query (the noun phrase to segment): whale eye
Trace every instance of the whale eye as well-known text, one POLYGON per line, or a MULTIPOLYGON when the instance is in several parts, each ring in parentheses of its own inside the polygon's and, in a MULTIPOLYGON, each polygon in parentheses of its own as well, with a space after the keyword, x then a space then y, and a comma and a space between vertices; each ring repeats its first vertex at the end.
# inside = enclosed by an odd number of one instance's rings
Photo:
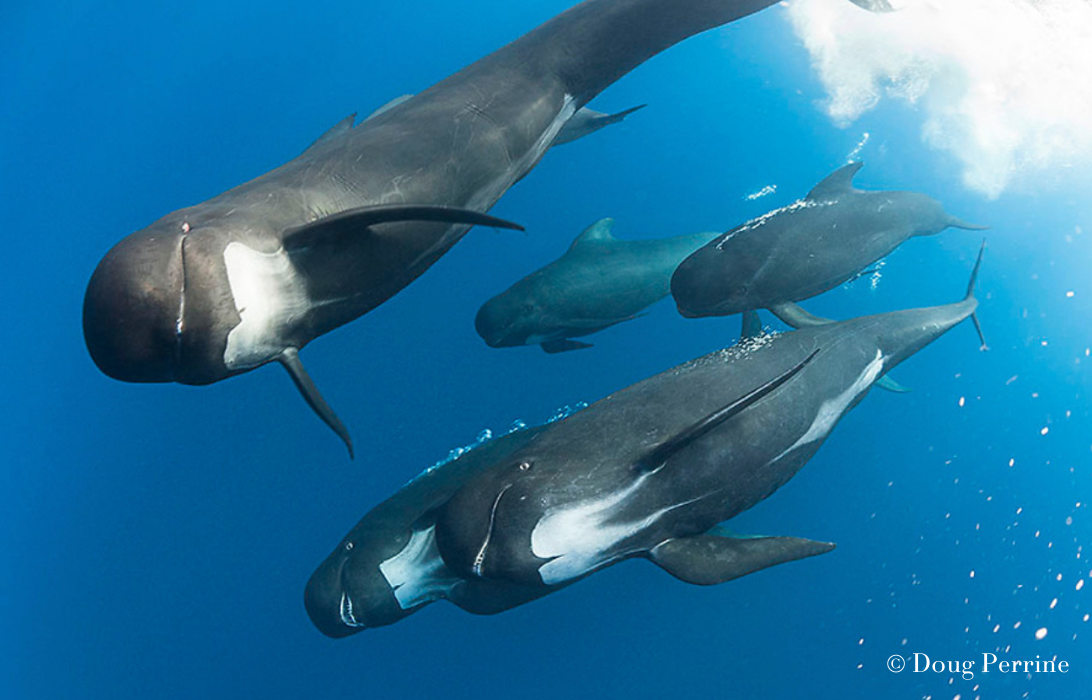
POLYGON ((520 462, 518 466, 519 470, 525 472, 530 470, 533 466, 532 462, 524 460, 520 462))
POLYGON ((735 289, 735 294, 741 296, 746 295, 748 291, 747 285, 740 285, 735 289))

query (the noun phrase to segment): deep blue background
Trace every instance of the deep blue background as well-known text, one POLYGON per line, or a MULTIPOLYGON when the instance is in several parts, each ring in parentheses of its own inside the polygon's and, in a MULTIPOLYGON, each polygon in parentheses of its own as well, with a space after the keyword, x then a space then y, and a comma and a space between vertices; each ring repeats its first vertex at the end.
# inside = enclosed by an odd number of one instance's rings
MULTIPOLYGON (((2 213, 0 372, 4 399, 0 437, 0 695, 19 698, 368 697, 846 697, 1086 697, 1092 686, 1092 586, 1075 587, 1090 571, 1092 433, 1089 429, 1092 214, 1080 172, 1067 187, 1013 192, 991 202, 962 188, 956 163, 921 144, 919 115, 904 105, 883 105, 846 131, 833 127, 817 105, 824 94, 780 7, 677 46, 627 76, 592 105, 606 111, 651 104, 622 125, 553 152, 493 210, 528 226, 528 234, 475 230, 427 274, 380 309, 307 347, 303 359, 359 443, 355 463, 307 409, 282 371, 270 366, 210 388, 126 385, 101 376, 86 355, 79 326, 83 290, 96 262, 115 241, 174 209, 201 201, 290 159, 336 121, 432 83, 569 6, 569 0, 375 3, 318 2, 193 2, 167 9, 137 2, 20 3, 0 11, 0 206, 2 213), (917 189, 942 199, 951 213, 992 226, 978 297, 992 352, 981 354, 970 325, 956 329, 896 372, 910 395, 871 394, 796 479, 733 526, 739 530, 834 540, 836 552, 709 589, 685 586, 644 562, 628 562, 536 603, 487 619, 439 603, 397 625, 334 642, 314 631, 302 607, 302 588, 312 570, 366 510, 482 428, 545 419, 561 406, 598 397, 732 341, 738 320, 684 321, 665 301, 646 317, 594 336, 594 350, 549 357, 535 348, 492 351, 472 331, 479 303, 561 253, 586 224, 609 214, 622 238, 721 230, 797 198, 843 161, 866 130, 872 134, 857 183, 864 187, 917 189), (887 656, 918 651, 939 659, 1058 657, 1073 667, 1066 676, 950 678, 949 674, 889 674, 887 656), (753 202, 742 197, 773 182, 779 192, 753 202)), ((891 256, 876 291, 863 280, 808 304, 815 313, 838 317, 951 301, 962 295, 978 234, 953 231, 910 243, 891 256)))

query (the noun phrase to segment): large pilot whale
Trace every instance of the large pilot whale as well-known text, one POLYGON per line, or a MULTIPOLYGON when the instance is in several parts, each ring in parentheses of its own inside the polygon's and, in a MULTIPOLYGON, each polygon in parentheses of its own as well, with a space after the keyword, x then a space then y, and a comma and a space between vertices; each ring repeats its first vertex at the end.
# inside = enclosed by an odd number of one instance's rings
POLYGON ((587 0, 419 94, 392 104, 354 128, 352 116, 338 123, 296 159, 203 203, 175 211, 122 240, 105 255, 90 279, 83 308, 84 337, 92 359, 105 374, 124 381, 210 384, 277 360, 287 369, 312 408, 352 449, 349 433, 306 374, 298 353, 307 343, 377 307, 424 272, 474 225, 513 226, 483 213, 534 167, 574 115, 602 90, 653 55, 694 34, 740 18, 774 4, 775 0, 587 0))
POLYGON ((614 219, 604 218, 591 225, 580 234, 561 257, 518 281, 502 293, 490 299, 479 309, 475 321, 476 330, 489 346, 497 348, 539 344, 548 354, 591 347, 589 343, 573 340, 638 316, 644 309, 668 295, 671 275, 682 260, 715 237, 717 233, 698 233, 659 239, 617 239, 612 234, 614 219))
POLYGON ((831 551, 833 544, 794 537, 739 538, 725 533, 717 526, 766 498, 788 481, 816 452, 841 418, 865 396, 876 380, 972 314, 978 306, 972 291, 981 260, 981 250, 964 300, 948 305, 880 314, 744 341, 741 345, 703 357, 624 389, 549 427, 497 465, 471 476, 440 509, 435 522, 435 543, 448 569, 458 575, 546 589, 569 584, 616 562, 635 557, 646 558, 686 583, 719 584, 770 566, 831 551))
POLYGON ((833 544, 792 537, 737 537, 717 524, 774 492, 810 458, 843 415, 862 399, 877 378, 975 312, 973 289, 978 262, 965 298, 958 303, 854 319, 782 334, 753 337, 633 385, 563 420, 507 434, 424 472, 366 514, 313 573, 305 588, 304 603, 311 620, 322 633, 337 638, 399 621, 438 600, 448 600, 470 613, 494 614, 549 594, 600 568, 629 557, 646 557, 690 584, 716 584, 773 565, 831 551, 833 544))
POLYGON ((802 199, 729 230, 681 261, 671 278, 671 292, 680 313, 687 317, 730 315, 765 308, 794 328, 828 322, 805 311, 796 304, 851 280, 912 237, 934 235, 950 227, 972 230, 985 229, 948 214, 939 202, 921 193, 905 191, 864 191, 853 187, 853 179, 864 163, 856 162, 843 166, 822 180, 802 199))

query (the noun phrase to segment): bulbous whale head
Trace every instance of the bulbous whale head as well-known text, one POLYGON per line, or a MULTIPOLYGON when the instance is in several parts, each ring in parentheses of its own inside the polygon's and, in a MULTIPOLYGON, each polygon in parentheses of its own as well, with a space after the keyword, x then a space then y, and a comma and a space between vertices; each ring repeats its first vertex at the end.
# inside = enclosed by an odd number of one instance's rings
POLYGON ((529 498, 534 494, 548 492, 554 488, 550 479, 557 476, 557 470, 545 465, 536 465, 539 460, 528 454, 517 454, 505 460, 504 464, 477 475, 468 482, 469 486, 459 489, 439 512, 436 527, 437 546, 446 565, 456 574, 465 578, 502 580, 535 586, 543 584, 536 571, 546 560, 535 556, 529 536, 535 525, 545 514, 544 507, 529 498))
POLYGON ((240 322, 224 264, 224 249, 231 230, 210 222, 185 223, 185 210, 164 218, 122 240, 103 257, 89 281, 83 306, 83 327, 86 346, 95 364, 109 377, 128 382, 177 382, 187 384, 208 384, 238 373, 225 365, 224 354, 228 332, 240 322))
POLYGON ((480 308, 475 318, 475 328, 480 337, 492 348, 513 347, 526 344, 531 334, 530 328, 534 327, 536 311, 536 306, 526 298, 508 291, 490 299, 480 308))
POLYGON ((339 547, 311 576, 304 591, 304 602, 306 611, 316 628, 328 637, 343 638, 367 629, 392 624, 411 614, 414 610, 405 610, 400 606, 393 589, 383 577, 377 561, 373 562, 370 558, 374 545, 364 543, 366 566, 359 563, 353 546, 359 544, 347 538, 339 547))
POLYGON ((766 292, 761 288, 763 267, 766 260, 765 256, 745 248, 726 256, 717 245, 723 239, 718 239, 699 249, 682 261, 672 275, 670 287, 672 296, 681 315, 688 318, 730 315, 757 308, 761 308, 768 302, 766 292))
POLYGON ((93 360, 102 372, 115 379, 131 382, 175 382, 179 372, 181 333, 185 277, 182 248, 184 238, 181 232, 164 232, 142 232, 127 237, 112 248, 100 262, 91 278, 86 291, 83 310, 83 327, 86 346, 93 360))

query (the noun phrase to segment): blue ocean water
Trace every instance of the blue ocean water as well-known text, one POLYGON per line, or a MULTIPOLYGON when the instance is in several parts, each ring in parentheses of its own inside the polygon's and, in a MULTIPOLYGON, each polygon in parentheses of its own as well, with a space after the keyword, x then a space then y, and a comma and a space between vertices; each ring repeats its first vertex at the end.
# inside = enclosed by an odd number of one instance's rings
MULTIPOLYGON (((554 151, 492 211, 526 225, 527 234, 475 229, 424 276, 373 313, 313 343, 302 353, 313 376, 357 438, 356 462, 309 412, 282 371, 270 366, 211 387, 122 384, 100 374, 87 355, 79 326, 83 291, 96 262, 117 240, 172 210, 201 201, 289 160, 340 118, 426 87, 570 6, 569 0, 456 3, 191 3, 169 7, 133 2, 16 3, 0 11, 1 191, 6 234, 0 283, 4 411, 0 497, 0 694, 21 698, 366 697, 716 697, 1083 698, 1092 690, 1090 520, 1092 441, 1089 429, 1092 209, 1086 196, 1092 171, 1078 156, 990 196, 966 185, 959 157, 922 141, 929 103, 886 100, 844 127, 825 112, 826 89, 782 5, 684 42, 635 70, 592 103, 604 112, 650 104, 619 126, 554 151), (841 423, 808 467, 770 499, 732 523, 734 529, 835 541, 836 552, 707 589, 684 585, 643 561, 625 562, 554 595, 494 617, 476 617, 440 602, 394 626, 331 641, 314 630, 302 606, 303 585, 314 568, 368 509, 483 429, 546 420, 560 407, 594 399, 734 341, 738 319, 684 320, 664 301, 645 317, 593 336, 593 350, 549 356, 535 348, 491 350, 474 334, 473 317, 482 301, 559 255, 592 220, 612 215, 618 237, 655 237, 728 228, 796 198, 845 161, 867 134, 859 186, 926 191, 963 219, 991 225, 978 295, 990 352, 981 354, 971 325, 960 326, 897 370, 910 394, 873 393, 841 423), (1070 664, 1066 674, 889 672, 888 657, 918 652, 934 660, 1055 659, 1070 664), (747 199, 771 184, 776 193, 747 199)), ((812 312, 838 318, 947 302, 962 297, 980 234, 954 230, 909 243, 890 256, 877 285, 865 278, 806 304, 812 312)))

